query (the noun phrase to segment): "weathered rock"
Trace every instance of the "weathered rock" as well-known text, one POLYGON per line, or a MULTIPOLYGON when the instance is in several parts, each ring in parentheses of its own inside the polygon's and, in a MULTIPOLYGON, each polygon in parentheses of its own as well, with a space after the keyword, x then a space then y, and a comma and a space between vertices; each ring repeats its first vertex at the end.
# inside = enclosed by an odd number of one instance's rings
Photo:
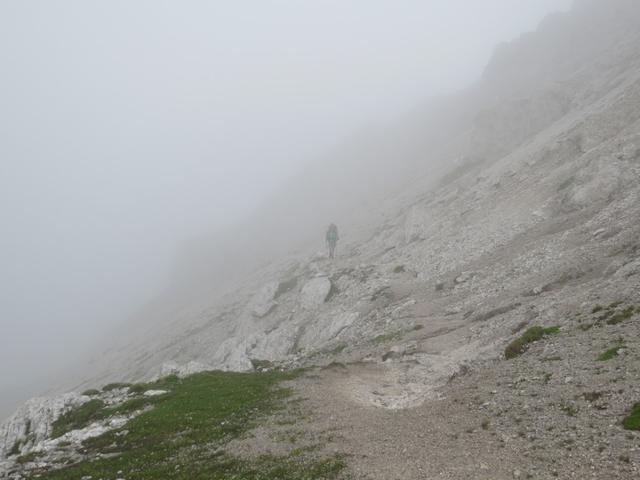
POLYGON ((270 313, 278 306, 274 299, 278 290, 279 286, 277 282, 271 282, 263 287, 253 298, 251 304, 251 314, 258 318, 262 318, 266 316, 270 313))
POLYGON ((344 330, 353 324, 359 315, 357 312, 340 312, 317 320, 312 323, 307 325, 300 341, 300 346, 310 350, 321 347, 326 343, 335 338, 344 330))
POLYGON ((316 308, 324 303, 329 295, 330 294, 332 285, 328 277, 319 277, 311 280, 305 284, 301 291, 300 302, 303 307, 308 309, 312 309, 316 308))
POLYGON ((212 370, 214 367, 194 361, 191 361, 186 364, 180 364, 173 362, 166 362, 162 364, 159 377, 162 378, 171 375, 176 375, 180 377, 184 377, 196 373, 212 370))
POLYGON ((144 392, 144 396, 149 397, 153 397, 163 395, 167 393, 167 391, 163 390, 148 390, 144 392))
POLYGON ((53 422, 62 414, 71 409, 89 401, 90 397, 74 393, 67 393, 53 397, 43 397, 31 399, 18 409, 15 414, 0 426, 0 460, 4 459, 11 453, 22 453, 51 436, 53 422))
POLYGON ((254 369, 248 354, 250 347, 246 339, 234 337, 231 337, 224 341, 218 348, 212 361, 213 366, 217 369, 231 371, 250 371, 254 369))

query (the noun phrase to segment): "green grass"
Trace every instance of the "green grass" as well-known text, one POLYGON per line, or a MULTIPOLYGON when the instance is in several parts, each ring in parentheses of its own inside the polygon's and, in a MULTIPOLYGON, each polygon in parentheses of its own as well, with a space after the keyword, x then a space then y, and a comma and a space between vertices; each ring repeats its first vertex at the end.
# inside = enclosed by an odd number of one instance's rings
POLYGON ((626 430, 640 431, 640 403, 635 404, 630 413, 623 421, 623 425, 626 430))
POLYGON ((618 356, 619 349, 624 348, 624 338, 620 336, 616 341, 615 345, 604 352, 598 356, 597 360, 602 362, 603 361, 608 361, 618 356))
POLYGON ((82 395, 88 396, 92 396, 100 394, 100 391, 96 389, 90 389, 83 392, 82 395))
POLYGON ((57 438, 72 430, 83 428, 91 423, 104 417, 104 411, 105 405, 103 401, 98 399, 94 399, 60 416, 52 425, 52 438, 57 438))
POLYGON ((599 355, 597 360, 600 361, 608 361, 618 356, 618 351, 621 347, 621 345, 618 345, 607 350, 600 355, 599 355))
POLYGON ((136 480, 174 479, 179 480, 291 480, 336 479, 345 466, 342 456, 320 457, 316 454, 310 455, 263 456, 252 460, 238 459, 223 450, 229 440, 242 436, 259 423, 264 416, 283 408, 290 391, 278 385, 281 381, 293 378, 295 374, 276 371, 261 373, 204 372, 182 379, 172 379, 145 385, 168 390, 167 394, 159 397, 133 399, 121 406, 109 410, 113 414, 140 406, 135 402, 152 400, 154 407, 129 421, 123 428, 86 441, 84 445, 89 460, 56 470, 35 473, 42 480, 79 480, 83 477, 136 480), (98 453, 114 455, 99 458, 98 453))
POLYGON ((538 341, 546 336, 558 333, 559 331, 559 326, 546 328, 540 326, 536 326, 528 329, 519 337, 508 345, 505 350, 505 359, 511 359, 523 354, 527 351, 531 343, 538 341))

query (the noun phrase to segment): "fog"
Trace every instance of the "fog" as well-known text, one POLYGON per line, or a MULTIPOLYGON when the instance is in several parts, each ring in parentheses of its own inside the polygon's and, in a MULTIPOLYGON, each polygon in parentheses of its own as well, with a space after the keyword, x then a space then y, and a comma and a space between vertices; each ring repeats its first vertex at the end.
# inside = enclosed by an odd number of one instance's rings
POLYGON ((400 0, 345 0, 175 1, 4 0, 0 5, 0 226, 0 418, 9 414, 20 402, 47 389, 91 352, 102 338, 175 281, 176 255, 195 237, 215 238, 247 219, 313 160, 327 158, 333 147, 351 136, 403 115, 432 97, 457 91, 478 80, 495 46, 530 30, 548 13, 567 8, 571 0, 400 0))

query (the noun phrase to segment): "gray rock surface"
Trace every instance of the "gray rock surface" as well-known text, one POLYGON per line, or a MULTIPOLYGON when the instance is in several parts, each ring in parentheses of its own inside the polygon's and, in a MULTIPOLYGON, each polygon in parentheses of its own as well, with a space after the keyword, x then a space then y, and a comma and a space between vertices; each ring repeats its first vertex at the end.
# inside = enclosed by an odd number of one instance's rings
POLYGON ((320 278, 315 278, 307 282, 303 287, 300 296, 300 303, 304 308, 313 309, 322 305, 326 300, 331 290, 331 283, 329 279, 325 277, 318 277, 320 278))

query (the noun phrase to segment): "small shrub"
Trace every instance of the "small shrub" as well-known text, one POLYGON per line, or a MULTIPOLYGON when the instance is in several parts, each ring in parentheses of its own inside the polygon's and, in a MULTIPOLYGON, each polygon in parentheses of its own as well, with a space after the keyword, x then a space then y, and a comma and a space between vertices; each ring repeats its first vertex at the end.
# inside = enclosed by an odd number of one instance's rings
POLYGON ((490 421, 488 419, 484 419, 481 424, 481 428, 484 430, 488 430, 490 425, 490 421))
POLYGON ((640 431, 640 403, 635 404, 630 413, 623 421, 623 425, 626 430, 640 431))
POLYGON ((602 305, 597 305, 595 306, 594 306, 591 312, 593 314, 597 313, 605 309, 604 308, 602 305))
POLYGON ((524 334, 509 344, 505 350, 505 358, 510 359, 514 358, 524 353, 528 349, 530 344, 539 340, 548 335, 559 333, 559 327, 552 327, 546 328, 538 326, 527 329, 524 334))
POLYGON ((97 395, 101 392, 99 390, 95 389, 90 389, 83 392, 82 395, 87 396, 92 396, 97 395))
POLYGON ((439 282, 435 284, 435 291, 443 291, 445 287, 445 284, 443 282, 439 282))

